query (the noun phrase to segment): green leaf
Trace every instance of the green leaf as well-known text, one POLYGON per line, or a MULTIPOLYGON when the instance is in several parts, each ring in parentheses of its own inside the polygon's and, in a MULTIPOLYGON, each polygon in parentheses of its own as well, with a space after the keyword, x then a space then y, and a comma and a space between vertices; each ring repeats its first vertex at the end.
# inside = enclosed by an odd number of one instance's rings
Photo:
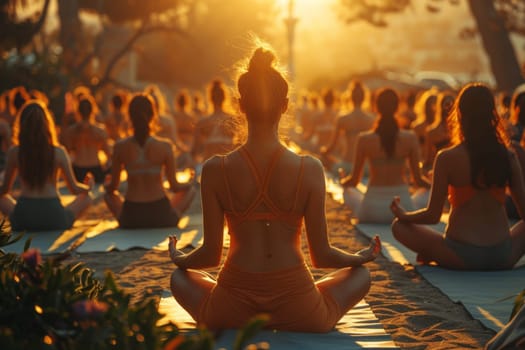
POLYGON ((265 314, 260 314, 255 317, 248 322, 237 334, 233 349, 231 350, 241 350, 247 342, 259 332, 269 320, 269 316, 265 314))

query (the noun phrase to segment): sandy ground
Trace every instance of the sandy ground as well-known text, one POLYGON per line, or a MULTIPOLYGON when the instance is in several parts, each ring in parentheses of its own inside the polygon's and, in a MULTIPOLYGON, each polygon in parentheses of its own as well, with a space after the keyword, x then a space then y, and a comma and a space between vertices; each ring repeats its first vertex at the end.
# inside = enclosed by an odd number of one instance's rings
MULTIPOLYGON (((413 267, 394 264, 381 256, 376 261, 367 264, 373 279, 370 293, 365 299, 371 306, 374 312, 397 345, 403 349, 480 349, 495 333, 470 316, 462 305, 455 304, 418 274, 413 267)), ((129 251, 80 254, 73 258, 94 269, 97 276, 102 277, 105 270, 111 270, 116 275, 121 286, 131 293, 136 301, 145 296, 161 297, 162 293, 169 290, 169 276, 173 266, 169 260, 167 252, 151 250, 138 249, 129 251)), ((331 242, 337 247, 350 251, 356 251, 368 245, 368 239, 350 224, 348 209, 329 198, 327 202, 327 213, 331 242)), ((100 202, 88 210, 84 216, 89 219, 109 218, 110 214, 104 204, 100 202)), ((330 271, 316 269, 312 271, 316 277, 330 271)), ((189 210, 200 210, 194 206, 189 210)), ((216 268, 211 273, 217 273, 216 268)))

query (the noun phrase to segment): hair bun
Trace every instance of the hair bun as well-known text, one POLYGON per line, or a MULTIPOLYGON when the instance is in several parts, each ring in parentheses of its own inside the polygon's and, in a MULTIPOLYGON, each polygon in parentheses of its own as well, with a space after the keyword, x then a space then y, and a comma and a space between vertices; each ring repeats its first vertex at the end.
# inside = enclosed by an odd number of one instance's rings
POLYGON ((274 53, 268 50, 261 48, 256 49, 252 57, 249 62, 248 71, 263 71, 268 70, 272 68, 272 64, 275 59, 274 53))

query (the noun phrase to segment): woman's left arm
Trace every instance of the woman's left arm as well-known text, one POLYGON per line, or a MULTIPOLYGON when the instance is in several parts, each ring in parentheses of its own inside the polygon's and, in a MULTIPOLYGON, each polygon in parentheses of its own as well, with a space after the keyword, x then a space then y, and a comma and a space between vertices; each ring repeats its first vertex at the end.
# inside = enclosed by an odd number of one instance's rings
POLYGON ((3 184, 0 188, 0 197, 9 193, 11 189, 18 170, 17 159, 18 152, 17 151, 17 147, 11 147, 8 151, 6 157, 6 165, 3 184))

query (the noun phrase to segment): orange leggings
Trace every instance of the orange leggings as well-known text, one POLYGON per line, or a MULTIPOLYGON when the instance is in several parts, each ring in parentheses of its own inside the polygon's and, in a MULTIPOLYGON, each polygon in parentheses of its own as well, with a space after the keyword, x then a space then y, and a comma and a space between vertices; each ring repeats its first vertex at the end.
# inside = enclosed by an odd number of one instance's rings
POLYGON ((244 326, 247 321, 258 314, 265 313, 271 317, 265 328, 290 331, 307 332, 327 332, 331 330, 342 316, 339 306, 331 296, 316 286, 313 277, 305 264, 277 271, 252 273, 244 271, 230 264, 226 263, 220 271, 216 285, 202 304, 197 323, 211 329, 219 329, 238 328, 244 326))

